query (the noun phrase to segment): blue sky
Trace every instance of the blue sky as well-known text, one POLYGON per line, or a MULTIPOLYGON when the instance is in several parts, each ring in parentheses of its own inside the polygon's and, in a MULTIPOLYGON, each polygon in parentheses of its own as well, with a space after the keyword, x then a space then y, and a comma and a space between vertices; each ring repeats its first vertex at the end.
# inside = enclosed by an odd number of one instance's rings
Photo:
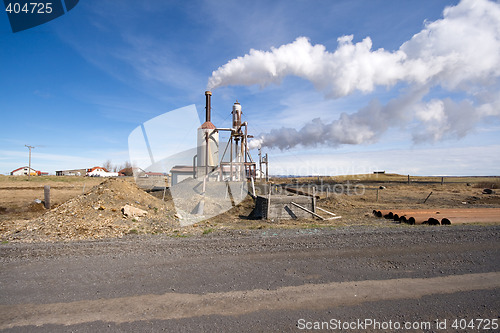
MULTIPOLYGON (((491 31, 476 31, 475 36, 484 37, 485 48, 478 48, 470 36, 451 24, 488 20, 467 14, 472 3, 446 0, 400 1, 164 1, 82 1, 70 12, 46 24, 17 33, 12 33, 5 13, 0 15, 0 108, 2 127, 0 134, 0 174, 6 174, 28 162, 27 144, 33 146, 32 167, 54 174, 55 170, 92 167, 108 160, 119 166, 129 159, 128 136, 139 125, 166 112, 193 104, 203 118, 205 93, 210 78, 219 78, 220 84, 212 87, 213 123, 221 127, 229 127, 231 106, 237 100, 242 104, 245 118, 253 135, 276 143, 262 148, 269 153, 273 174, 334 174, 367 173, 377 170, 420 175, 497 175, 500 162, 500 120, 499 101, 495 94, 499 88, 498 57, 488 57, 498 46, 487 39, 500 40, 497 22, 493 22, 491 31), (371 47, 360 68, 374 74, 372 85, 354 80, 347 91, 348 80, 340 80, 329 59, 341 48, 340 37, 351 36, 344 46, 362 46, 368 36, 371 47), (323 124, 341 128, 322 143, 316 144, 300 139, 286 142, 290 149, 279 149, 280 129, 294 129, 301 135, 301 129, 319 117, 323 124), (297 68, 310 64, 293 58, 299 48, 323 47, 324 67, 315 68, 314 75, 306 70, 297 75, 297 68), (437 60, 457 52, 462 47, 473 50, 459 67, 452 67, 450 59, 435 71, 437 60), (267 63, 242 60, 252 49, 266 55, 279 73, 269 76, 267 63), (463 39, 462 46, 438 41, 450 29, 463 39), (408 57, 394 62, 394 68, 405 73, 392 75, 392 58, 402 56, 402 51, 408 57), (398 100, 419 95, 406 107, 399 107, 398 100), (281 47, 291 55, 286 60, 274 51, 281 47), (244 66, 244 73, 232 72, 231 64, 244 66), (380 50, 382 63, 370 60, 380 50), (427 61, 421 71, 415 69, 422 58, 427 61), (448 5, 456 9, 444 15, 443 11, 448 5), (347 128, 361 127, 356 133, 346 132, 347 128), (283 62, 289 68, 279 72, 283 62), (426 29, 431 32, 413 37, 426 29), (305 36, 303 44, 295 42, 305 36), (336 137, 341 129, 344 137, 336 137)), ((480 1, 481 6, 499 8, 499 2, 480 1)))

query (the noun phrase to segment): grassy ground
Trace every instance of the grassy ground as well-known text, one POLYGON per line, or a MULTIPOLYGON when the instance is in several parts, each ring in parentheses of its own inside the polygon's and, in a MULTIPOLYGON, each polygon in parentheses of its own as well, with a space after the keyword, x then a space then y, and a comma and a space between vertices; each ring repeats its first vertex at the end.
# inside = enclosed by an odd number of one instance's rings
POLYGON ((28 183, 39 184, 62 183, 94 183, 102 181, 104 179, 95 178, 91 177, 75 176, 30 176, 32 177, 24 176, 10 176, 0 175, 0 186, 7 184, 11 185, 28 183))
MULTIPOLYGON (((356 185, 361 190, 338 193, 315 192, 319 197, 316 205, 343 217, 341 219, 321 221, 316 219, 286 220, 270 221, 251 219, 250 214, 254 207, 254 202, 249 195, 243 202, 224 213, 187 227, 173 229, 172 235, 176 237, 184 237, 191 234, 209 234, 220 229, 260 229, 289 228, 298 229, 335 228, 341 226, 367 225, 376 226, 392 226, 391 221, 375 218, 372 214, 373 210, 389 209, 450 208, 500 208, 500 191, 489 195, 482 193, 484 188, 499 188, 500 177, 446 177, 441 185, 441 177, 412 177, 409 185, 405 175, 385 174, 370 174, 332 177, 277 178, 271 180, 276 184, 293 183, 307 184, 322 183, 327 184, 344 183, 339 187, 353 189, 356 185)), ((44 200, 44 185, 51 185, 51 203, 54 208, 83 193, 87 193, 95 186, 106 179, 100 178, 66 176, 33 176, 29 181, 27 176, 0 176, 0 231, 9 232, 9 228, 22 222, 28 227, 32 221, 51 212, 45 210, 42 203, 35 203, 35 199, 44 200)), ((139 200, 140 195, 146 195, 142 190, 131 191, 114 188, 95 198, 95 204, 92 213, 105 217, 106 213, 112 211, 119 222, 132 224, 130 233, 145 233, 134 224, 147 222, 122 220, 120 209, 124 200, 133 204, 147 200, 139 200), (107 199, 107 193, 121 204, 114 207, 111 201, 107 199)), ((168 208, 162 216, 153 219, 155 223, 162 226, 173 218, 175 212, 169 190, 165 198, 168 208)), ((163 199, 164 192, 151 193, 159 199, 163 199)), ((82 212, 78 216, 91 217, 88 213, 82 212)), ((127 182, 134 182, 133 178, 121 179, 127 182)), ((75 222, 70 218, 64 225, 75 222)), ((82 207, 73 207, 75 212, 82 207)))
MULTIPOLYGON (((349 182, 386 183, 408 183, 408 175, 390 174, 359 174, 357 175, 329 176, 318 176, 294 178, 272 178, 271 180, 276 183, 292 183, 296 182, 303 183, 313 182, 318 183, 322 182, 324 183, 349 182)), ((448 176, 444 177, 436 176, 410 176, 410 183, 439 183, 443 180, 444 183, 463 183, 478 184, 482 183, 487 184, 500 184, 500 176, 478 176, 456 177, 448 176)))

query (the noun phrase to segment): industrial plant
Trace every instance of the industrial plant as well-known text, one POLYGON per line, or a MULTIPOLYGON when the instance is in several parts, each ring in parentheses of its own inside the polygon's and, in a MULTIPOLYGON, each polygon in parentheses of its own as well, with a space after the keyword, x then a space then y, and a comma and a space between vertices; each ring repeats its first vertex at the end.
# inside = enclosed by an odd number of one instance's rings
POLYGON ((266 153, 263 157, 259 148, 259 169, 257 169, 257 165, 251 155, 249 149, 248 140, 254 136, 248 134, 248 123, 242 120, 242 105, 237 101, 234 103, 231 111, 232 117, 231 127, 218 127, 213 124, 211 120, 211 99, 212 93, 206 90, 205 122, 197 129, 197 144, 196 155, 193 156, 192 165, 176 165, 170 170, 171 178, 171 185, 175 185, 188 178, 204 180, 205 182, 224 181, 234 182, 241 181, 249 181, 254 182, 257 180, 268 179, 268 158, 266 153), (230 135, 227 140, 221 141, 219 133, 226 132, 230 135), (265 170, 262 169, 265 164, 265 170))
POLYGON ((242 120, 243 113, 241 104, 237 101, 232 106, 232 121, 230 127, 219 127, 213 124, 211 118, 211 98, 213 94, 209 91, 205 91, 205 120, 197 130, 197 144, 196 153, 192 158, 192 165, 176 165, 170 170, 171 178, 171 185, 170 190, 179 215, 185 224, 190 224, 202 219, 217 215, 230 209, 243 200, 249 192, 247 183, 251 184, 251 195, 255 196, 255 182, 258 174, 262 179, 262 165, 265 164, 267 169, 267 156, 264 160, 259 153, 259 170, 257 170, 257 164, 251 156, 248 145, 248 139, 253 137, 248 132, 248 123, 242 120), (229 134, 227 139, 220 139, 223 132, 229 134), (193 219, 193 215, 200 217, 193 219))
POLYGON ((254 137, 248 133, 248 123, 242 119, 242 105, 237 101, 233 104, 231 113, 232 117, 231 127, 216 127, 211 120, 211 91, 206 91, 205 121, 197 130, 197 146, 196 153, 192 158, 192 165, 176 165, 170 170, 171 176, 171 185, 170 190, 182 225, 189 225, 225 212, 238 204, 249 194, 255 201, 255 207, 251 218, 274 220, 305 218, 318 218, 324 220, 341 218, 335 214, 317 206, 315 193, 298 193, 292 189, 281 194, 269 183, 268 164, 269 159, 267 153, 263 156, 259 147, 259 170, 250 153, 248 139, 254 137), (229 132, 228 140, 221 140, 220 132, 229 132), (328 214, 327 219, 318 214, 316 209, 328 214))

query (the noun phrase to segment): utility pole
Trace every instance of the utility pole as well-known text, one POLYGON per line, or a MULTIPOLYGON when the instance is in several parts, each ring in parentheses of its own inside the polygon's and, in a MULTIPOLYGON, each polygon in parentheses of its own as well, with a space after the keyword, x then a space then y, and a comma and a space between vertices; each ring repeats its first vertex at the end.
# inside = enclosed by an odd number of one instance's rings
POLYGON ((30 180, 31 172, 31 149, 34 149, 35 147, 27 145, 25 145, 29 150, 29 165, 28 176, 28 180, 30 180))

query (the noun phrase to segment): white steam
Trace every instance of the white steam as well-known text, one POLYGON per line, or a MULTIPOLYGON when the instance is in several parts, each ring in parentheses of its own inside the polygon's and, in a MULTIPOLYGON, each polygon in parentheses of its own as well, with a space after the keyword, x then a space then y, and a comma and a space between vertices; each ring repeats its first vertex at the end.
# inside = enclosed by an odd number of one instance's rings
POLYGON ((272 147, 276 147, 282 149, 289 149, 298 145, 309 146, 323 145, 336 146, 343 144, 358 144, 375 142, 381 134, 385 132, 390 126, 402 126, 409 121, 408 116, 408 110, 427 92, 426 88, 419 91, 414 91, 391 101, 385 105, 381 105, 377 100, 373 100, 370 104, 353 114, 342 113, 338 119, 330 123, 323 123, 320 118, 316 118, 305 125, 299 130, 288 128, 273 129, 269 133, 261 134, 260 138, 251 141, 249 147, 251 149, 261 146, 272 147))
POLYGON ((272 83, 279 84, 284 77, 291 75, 300 77, 310 81, 329 98, 339 98, 357 91, 369 94, 378 86, 391 87, 400 82, 412 87, 411 93, 397 98, 382 106, 376 100, 353 114, 342 114, 338 120, 325 124, 318 118, 311 121, 299 130, 288 128, 275 129, 254 140, 252 145, 256 147, 260 145, 285 149, 300 145, 307 146, 369 143, 374 141, 391 126, 402 126, 413 121, 420 125, 413 135, 414 141, 434 141, 449 137, 461 137, 467 134, 479 120, 486 116, 499 117, 500 39, 500 4, 486 0, 462 0, 457 6, 447 7, 443 13, 443 19, 427 23, 422 31, 416 34, 396 51, 373 50, 370 37, 353 44, 353 36, 343 36, 338 39, 338 48, 331 53, 321 44, 312 45, 306 37, 299 37, 293 42, 268 51, 252 50, 247 55, 233 59, 213 72, 208 83, 209 89, 230 85, 259 85, 263 87, 272 83), (444 90, 468 95, 467 100, 457 102, 450 99, 423 101, 425 95, 437 86, 444 90))

